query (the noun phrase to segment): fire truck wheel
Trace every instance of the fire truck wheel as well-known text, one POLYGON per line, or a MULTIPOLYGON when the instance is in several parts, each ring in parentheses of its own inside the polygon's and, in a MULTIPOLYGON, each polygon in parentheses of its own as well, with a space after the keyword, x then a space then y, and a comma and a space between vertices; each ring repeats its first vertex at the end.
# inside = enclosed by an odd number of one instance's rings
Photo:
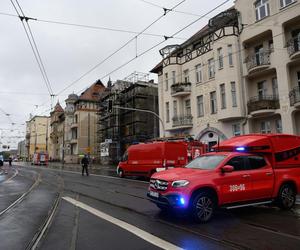
POLYGON ((278 206, 281 208, 286 210, 290 209, 294 206, 296 199, 296 193, 292 185, 290 184, 285 184, 281 186, 278 197, 278 206))
POLYGON ((191 205, 191 214, 192 216, 197 222, 204 223, 208 222, 213 217, 216 206, 216 204, 215 199, 213 195, 206 191, 205 191, 198 193, 193 200, 191 205))
POLYGON ((118 171, 118 175, 121 179, 122 178, 124 177, 124 173, 123 169, 120 168, 118 171))

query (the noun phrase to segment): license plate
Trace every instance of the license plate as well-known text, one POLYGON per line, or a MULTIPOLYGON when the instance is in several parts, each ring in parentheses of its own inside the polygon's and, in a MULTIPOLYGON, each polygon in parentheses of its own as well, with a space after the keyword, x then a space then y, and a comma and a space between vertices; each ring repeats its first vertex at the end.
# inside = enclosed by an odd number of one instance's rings
POLYGON ((153 197, 158 198, 159 197, 159 193, 158 192, 150 191, 149 195, 153 197))

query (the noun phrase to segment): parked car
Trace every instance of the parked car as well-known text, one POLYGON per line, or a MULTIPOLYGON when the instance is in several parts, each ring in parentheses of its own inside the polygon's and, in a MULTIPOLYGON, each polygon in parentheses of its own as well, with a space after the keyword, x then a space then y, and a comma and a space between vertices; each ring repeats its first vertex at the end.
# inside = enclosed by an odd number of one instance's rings
POLYGON ((216 209, 220 207, 228 208, 232 208, 271 203, 275 202, 282 209, 291 209, 295 203, 297 193, 300 193, 300 136, 279 134, 257 134, 255 135, 248 135, 238 136, 222 142, 219 146, 215 146, 216 152, 204 154, 194 160, 183 168, 179 168, 156 173, 151 177, 149 189, 147 195, 151 201, 155 203, 159 208, 169 210, 171 209, 188 211, 197 222, 207 222, 212 218, 216 209))

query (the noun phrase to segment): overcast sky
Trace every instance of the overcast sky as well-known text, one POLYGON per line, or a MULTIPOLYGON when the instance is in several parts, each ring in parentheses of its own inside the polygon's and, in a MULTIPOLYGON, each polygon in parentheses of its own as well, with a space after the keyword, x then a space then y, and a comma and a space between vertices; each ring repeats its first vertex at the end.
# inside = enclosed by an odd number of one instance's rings
MULTIPOLYGON (((45 22, 51 21, 101 27, 129 31, 140 32, 163 14, 163 9, 159 7, 172 8, 182 0, 58 0, 17 0, 25 15, 38 20, 29 20, 29 24, 38 48, 54 94, 56 94, 78 79, 136 35, 131 33, 81 27, 45 22)), ((0 5, 0 127, 0 143, 8 144, 16 148, 16 143, 21 140, 18 136, 24 135, 25 129, 24 122, 29 119, 29 114, 49 115, 50 99, 45 82, 41 74, 20 19, 6 14, 17 15, 10 0, 1 0, 0 5)), ((114 70, 136 56, 136 47, 138 55, 155 45, 164 40, 163 36, 170 36, 225 1, 221 0, 185 0, 173 11, 168 13, 144 32, 152 35, 141 35, 135 40, 76 83, 54 98, 54 104, 59 100, 63 105, 68 93, 78 93, 99 79, 106 85, 109 74, 113 82, 119 79, 123 79, 135 71, 147 73, 162 59, 158 50, 169 44, 180 44, 207 24, 209 18, 226 9, 233 6, 233 0, 229 1, 215 11, 178 34, 175 39, 170 39, 122 68, 110 74, 114 70)), ((150 79, 157 79, 156 75, 150 74, 150 79)))

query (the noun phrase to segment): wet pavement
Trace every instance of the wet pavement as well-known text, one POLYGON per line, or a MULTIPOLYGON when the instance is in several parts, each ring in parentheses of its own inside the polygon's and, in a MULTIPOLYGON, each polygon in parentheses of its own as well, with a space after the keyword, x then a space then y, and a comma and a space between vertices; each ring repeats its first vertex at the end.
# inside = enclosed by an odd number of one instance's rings
MULTIPOLYGON (((197 224, 184 214, 177 214, 163 213, 153 204, 146 199, 146 192, 148 185, 146 181, 131 179, 122 179, 114 177, 115 173, 110 166, 99 171, 100 175, 81 176, 80 172, 73 172, 69 169, 55 169, 40 167, 23 166, 18 168, 18 174, 12 178, 13 170, 0 185, 0 209, 2 209, 37 182, 35 186, 25 199, 0 217, 0 241, 6 249, 24 249, 35 237, 47 220, 57 197, 69 197, 97 211, 127 223, 151 235, 176 247, 186 249, 299 249, 300 243, 300 206, 296 205, 292 211, 283 211, 273 206, 261 206, 230 210, 220 210, 212 221, 206 224, 197 224)), ((90 211, 74 205, 61 198, 51 223, 47 227, 46 232, 38 243, 38 249, 149 249, 168 248, 148 241, 104 219, 97 216, 90 211)))

